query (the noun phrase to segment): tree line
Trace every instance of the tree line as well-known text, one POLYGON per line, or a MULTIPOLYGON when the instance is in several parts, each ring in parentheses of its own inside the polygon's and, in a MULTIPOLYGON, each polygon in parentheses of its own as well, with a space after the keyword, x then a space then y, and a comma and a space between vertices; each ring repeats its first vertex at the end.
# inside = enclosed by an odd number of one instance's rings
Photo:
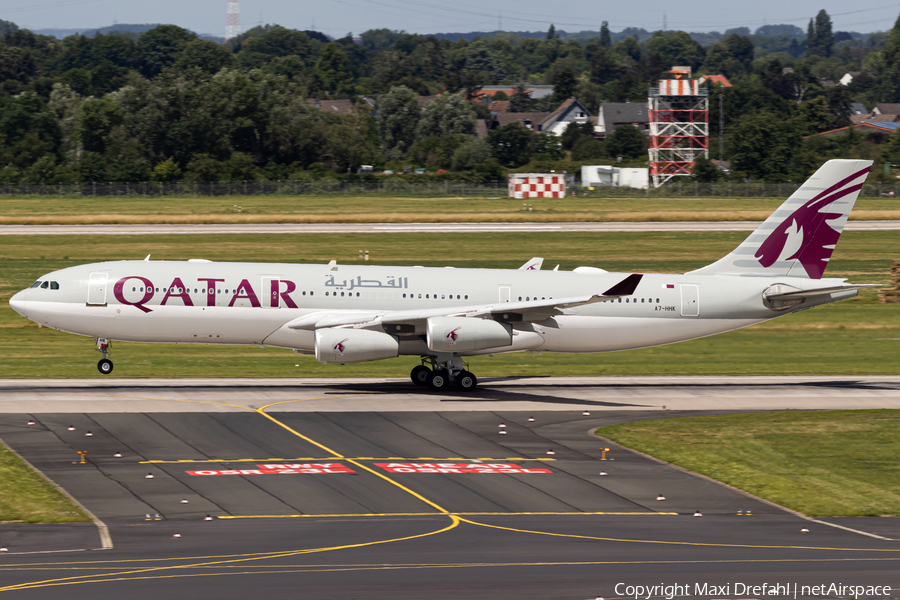
MULTIPOLYGON (((539 135, 515 124, 495 129, 485 138, 476 137, 477 120, 490 118, 490 107, 472 100, 483 85, 503 84, 515 91, 508 99, 511 112, 548 112, 573 97, 595 114, 601 102, 646 102, 648 89, 674 65, 689 65, 695 73, 726 75, 734 87, 710 87, 711 155, 717 158, 720 99, 724 109, 725 157, 731 163, 730 177, 778 181, 802 179, 827 158, 857 156, 900 162, 900 142, 879 135, 803 138, 849 124, 850 103, 900 102, 900 18, 891 31, 863 36, 835 31, 824 9, 811 19, 805 38, 792 26, 768 25, 751 35, 749 30, 733 30, 704 43, 684 31, 611 33, 605 23, 595 36, 565 39, 551 26, 544 39, 500 33, 456 41, 383 29, 366 31, 358 41, 270 25, 257 27, 222 45, 175 26, 163 25, 146 32, 52 38, 0 21, 0 183, 123 181, 235 181, 343 176, 364 164, 396 171, 407 165, 451 172, 455 178, 500 179, 509 168, 576 168, 580 164, 624 157, 631 164, 646 162, 646 140, 635 128, 622 127, 602 141, 594 139, 590 126, 573 125, 561 136, 539 135), (332 114, 309 100, 344 99, 353 104, 350 114, 332 114), (534 100, 526 94, 529 84, 552 83, 554 95, 534 100), (849 86, 829 86, 848 71, 860 72, 849 86)), ((697 177, 716 180, 723 172, 700 164, 697 177)))

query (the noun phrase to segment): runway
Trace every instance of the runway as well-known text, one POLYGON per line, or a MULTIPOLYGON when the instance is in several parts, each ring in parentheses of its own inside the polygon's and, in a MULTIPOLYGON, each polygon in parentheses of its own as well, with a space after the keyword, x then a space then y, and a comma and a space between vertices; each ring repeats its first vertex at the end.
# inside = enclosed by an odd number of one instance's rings
MULTIPOLYGON (((263 234, 386 233, 458 232, 462 233, 497 232, 688 232, 753 231, 760 223, 751 221, 671 222, 656 221, 650 222, 546 222, 520 223, 516 222, 478 223, 253 223, 231 224, 102 224, 80 225, 0 225, 0 235, 142 235, 263 234)), ((845 227, 845 231, 900 231, 900 220, 874 220, 858 221, 850 220, 845 227)))
POLYGON ((898 404, 900 378, 745 378, 733 386, 724 378, 525 380, 495 380, 472 399, 433 396, 394 380, 7 382, 0 384, 0 438, 68 491, 110 527, 113 550, 30 554, 22 553, 100 547, 97 535, 83 526, 43 526, 37 538, 0 524, 0 540, 11 552, 0 556, 0 589, 12 598, 378 598, 624 598, 615 585, 683 584, 701 597, 760 597, 764 594, 695 592, 694 584, 818 584, 889 585, 891 598, 900 590, 900 543, 889 525, 836 521, 862 531, 877 529, 876 538, 807 520, 742 493, 627 450, 590 434, 598 426, 639 419, 719 413, 722 409, 694 409, 715 399, 742 402, 787 390, 780 409, 805 407, 816 396, 847 407, 898 404), (686 408, 664 410, 650 399, 657 395, 686 408), (87 450, 87 464, 77 464, 76 450, 87 450))

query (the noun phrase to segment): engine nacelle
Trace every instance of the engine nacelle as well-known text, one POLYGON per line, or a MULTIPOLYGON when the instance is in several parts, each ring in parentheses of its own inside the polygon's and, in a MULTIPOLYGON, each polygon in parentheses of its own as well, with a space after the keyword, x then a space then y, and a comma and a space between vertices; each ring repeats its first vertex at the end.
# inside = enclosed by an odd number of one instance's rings
POLYGON ((343 329, 326 328, 315 331, 315 353, 317 361, 325 363, 341 364, 372 361, 397 357, 399 353, 399 343, 397 338, 385 333, 360 329, 343 329))
POLYGON ((430 350, 441 352, 462 352, 482 350, 490 348, 504 347, 512 345, 512 329, 510 325, 491 320, 478 318, 450 317, 432 317, 427 320, 427 344, 430 350))

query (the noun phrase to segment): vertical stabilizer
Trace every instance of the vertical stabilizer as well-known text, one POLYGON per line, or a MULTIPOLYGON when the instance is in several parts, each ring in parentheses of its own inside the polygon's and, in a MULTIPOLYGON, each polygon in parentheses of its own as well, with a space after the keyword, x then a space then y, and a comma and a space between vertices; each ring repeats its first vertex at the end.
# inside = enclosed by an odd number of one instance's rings
POLYGON ((754 273, 815 279, 821 279, 846 222, 871 168, 872 160, 829 160, 811 177, 737 248, 725 258, 691 273, 709 275, 720 273, 739 274, 754 273))

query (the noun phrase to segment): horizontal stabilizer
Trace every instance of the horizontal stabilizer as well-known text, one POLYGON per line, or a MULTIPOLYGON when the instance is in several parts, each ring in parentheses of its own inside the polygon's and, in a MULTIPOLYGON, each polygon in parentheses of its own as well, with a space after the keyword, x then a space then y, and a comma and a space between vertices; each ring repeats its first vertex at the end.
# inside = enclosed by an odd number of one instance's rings
POLYGON ((859 284, 855 285, 845 285, 806 290, 801 290, 771 294, 766 294, 766 298, 772 300, 786 300, 806 298, 843 292, 875 287, 883 287, 883 284, 859 284))
POLYGON ((544 259, 540 257, 534 257, 526 263, 517 270, 537 271, 541 269, 542 265, 544 259))

